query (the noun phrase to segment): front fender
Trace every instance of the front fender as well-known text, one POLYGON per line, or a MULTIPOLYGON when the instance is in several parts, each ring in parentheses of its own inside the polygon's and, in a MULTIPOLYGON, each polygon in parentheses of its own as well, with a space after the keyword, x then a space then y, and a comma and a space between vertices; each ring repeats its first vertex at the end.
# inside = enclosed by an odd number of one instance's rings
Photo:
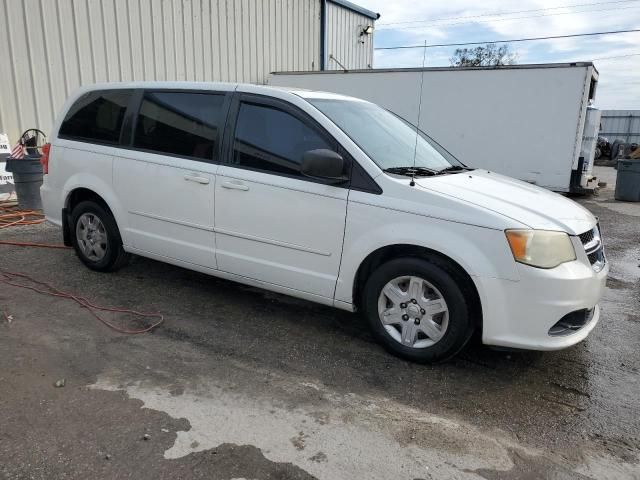
POLYGON ((360 203, 350 202, 348 206, 347 224, 341 266, 336 288, 335 300, 352 304, 354 283, 359 267, 370 254, 381 248, 396 245, 411 245, 433 250, 450 258, 461 266, 472 278, 477 285, 477 277, 489 277, 517 281, 519 276, 503 231, 444 220, 412 213, 408 213, 360 203))

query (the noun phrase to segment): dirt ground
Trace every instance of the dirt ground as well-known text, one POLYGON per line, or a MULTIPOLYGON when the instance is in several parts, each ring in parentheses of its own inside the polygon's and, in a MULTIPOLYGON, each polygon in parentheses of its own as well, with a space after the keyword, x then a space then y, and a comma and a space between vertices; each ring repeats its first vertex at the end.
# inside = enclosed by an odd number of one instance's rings
MULTIPOLYGON (((431 367, 412 364, 388 355, 376 344, 359 316, 229 282, 142 258, 115 274, 98 274, 83 267, 72 251, 0 246, 0 268, 28 274, 97 303, 163 313, 166 323, 152 333, 134 336, 118 334, 98 323, 86 310, 71 302, 0 284, 0 477, 39 479, 64 478, 351 479, 392 479, 465 478, 483 479, 588 478, 601 479, 640 478, 640 205, 613 201, 613 168, 597 168, 598 175, 610 183, 598 196, 576 199, 600 218, 611 271, 599 325, 585 342, 561 352, 500 352, 474 344, 451 362, 431 367), (53 385, 64 378, 64 387, 53 385)), ((0 239, 61 243, 59 230, 48 225, 1 230, 0 239)), ((108 316, 116 322, 132 322, 120 316, 108 316)))

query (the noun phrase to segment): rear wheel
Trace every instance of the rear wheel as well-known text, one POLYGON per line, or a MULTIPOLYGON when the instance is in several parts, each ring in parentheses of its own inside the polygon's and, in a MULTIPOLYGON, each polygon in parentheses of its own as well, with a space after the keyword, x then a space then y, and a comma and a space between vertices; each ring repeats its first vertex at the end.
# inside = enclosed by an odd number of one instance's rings
POLYGON ((84 264, 94 270, 107 272, 117 270, 122 267, 128 262, 130 255, 124 251, 118 227, 111 213, 101 205, 92 201, 82 201, 73 208, 71 219, 71 233, 72 243, 77 255, 84 264))
POLYGON ((434 362, 446 360, 460 351, 468 341, 474 330, 473 323, 470 317, 470 307, 463 291, 462 281, 456 276, 453 269, 443 261, 432 261, 420 258, 402 258, 389 261, 375 270, 366 283, 363 301, 366 316, 375 335, 387 350, 401 357, 419 362, 434 362))

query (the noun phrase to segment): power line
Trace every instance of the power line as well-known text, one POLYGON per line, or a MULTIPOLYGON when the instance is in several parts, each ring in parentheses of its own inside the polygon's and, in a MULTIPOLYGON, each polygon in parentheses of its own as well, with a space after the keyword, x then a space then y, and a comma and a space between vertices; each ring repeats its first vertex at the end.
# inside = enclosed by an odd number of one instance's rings
POLYGON ((576 4, 553 7, 505 12, 483 14, 468 16, 450 17, 434 19, 428 19, 409 21, 396 22, 382 23, 378 23, 377 26, 396 25, 418 23, 427 23, 441 21, 479 18, 484 17, 497 16, 501 16, 515 14, 536 12, 578 7, 613 4, 628 3, 635 2, 639 0, 614 0, 612 1, 576 4))
POLYGON ((473 45, 484 44, 512 43, 521 42, 570 38, 592 36, 596 36, 618 34, 625 33, 640 32, 640 29, 631 29, 629 30, 621 30, 613 31, 595 32, 576 34, 540 37, 522 38, 506 40, 480 41, 476 42, 453 43, 441 44, 419 45, 396 46, 388 47, 375 47, 374 50, 392 50, 403 49, 426 48, 473 45))
POLYGON ((640 53, 632 53, 634 54, 630 54, 622 55, 605 57, 595 58, 589 61, 596 61, 607 60, 618 59, 623 58, 636 56, 640 56, 640 53))
POLYGON ((490 23, 535 18, 564 15, 572 15, 584 13, 605 12, 610 13, 616 13, 622 10, 635 9, 640 8, 640 6, 630 6, 628 7, 620 7, 614 10, 604 9, 581 10, 572 12, 560 12, 544 14, 524 16, 520 17, 500 18, 484 20, 471 20, 459 22, 447 23, 430 23, 427 25, 419 25, 399 27, 394 27, 392 26, 379 28, 378 30, 397 30, 420 29, 430 28, 428 26, 438 27, 469 24, 472 23, 490 23))

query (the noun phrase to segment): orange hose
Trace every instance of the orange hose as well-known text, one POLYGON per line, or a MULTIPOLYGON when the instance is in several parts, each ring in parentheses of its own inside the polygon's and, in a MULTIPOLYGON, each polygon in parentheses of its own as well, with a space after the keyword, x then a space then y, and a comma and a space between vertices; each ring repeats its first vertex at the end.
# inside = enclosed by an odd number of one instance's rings
MULTIPOLYGON (((129 334, 139 334, 149 332, 163 323, 164 319, 163 315, 156 313, 143 313, 128 309, 98 306, 89 302, 86 298, 62 291, 48 283, 33 279, 26 274, 0 270, 0 283, 13 286, 18 288, 27 289, 42 294, 71 300, 89 311, 95 318, 108 327, 120 333, 129 334), (159 320, 141 329, 128 329, 120 327, 102 318, 96 311, 120 313, 128 314, 144 318, 159 318, 159 320), (16 283, 17 278, 45 288, 40 288, 22 283, 16 283)), ((39 224, 44 222, 44 215, 40 212, 31 210, 21 211, 16 208, 14 204, 6 205, 10 202, 1 202, 0 207, 0 229, 14 226, 39 224)), ((63 245, 8 241, 0 241, 0 244, 7 245, 64 249, 70 248, 63 245)), ((3 315, 8 322, 8 314, 3 311, 3 315)))
MULTIPOLYGON (((128 309, 98 306, 89 302, 86 298, 62 291, 48 283, 36 280, 24 274, 0 270, 0 282, 9 285, 19 288, 26 289, 42 294, 68 299, 73 301, 85 308, 98 320, 108 327, 120 333, 131 334, 139 334, 149 332, 163 323, 164 319, 161 314, 153 313, 143 313, 128 309), (142 329, 128 329, 120 327, 102 318, 96 311, 123 313, 145 318, 159 318, 159 320, 142 329), (22 279, 44 288, 40 288, 22 283, 16 283, 16 279, 22 279)), ((41 212, 30 210, 23 211, 16 209, 15 204, 7 205, 8 202, 1 202, 0 207, 0 229, 21 225, 31 225, 44 223, 44 216, 41 212)), ((37 247, 63 249, 70 248, 63 245, 45 244, 28 242, 0 241, 0 244, 29 247, 37 247)), ((3 315, 8 322, 8 314, 3 311, 3 315)))
POLYGON ((0 202, 0 229, 21 225, 31 225, 43 223, 45 220, 42 212, 33 210, 19 210, 14 202, 8 201, 0 202))
POLYGON ((68 249, 72 248, 65 245, 36 243, 27 242, 3 241, 0 241, 0 245, 7 245, 27 247, 39 247, 43 248, 64 249, 68 249))
MULTIPOLYGON (((94 317, 108 327, 120 333, 129 334, 139 334, 148 332, 156 328, 164 322, 164 316, 158 313, 143 313, 128 309, 111 307, 102 307, 91 303, 86 298, 62 291, 48 283, 34 279, 25 274, 0 270, 0 283, 13 286, 18 288, 27 289, 41 294, 68 299, 74 301, 82 307, 87 309, 94 317), (120 327, 102 318, 96 311, 112 312, 128 314, 144 318, 158 318, 159 320, 142 329, 137 329, 133 330, 120 327), (40 288, 22 283, 16 283, 16 279, 22 279, 44 288, 40 288)), ((3 312, 6 317, 7 312, 3 312)))
MULTIPOLYGON (((41 211, 29 210, 18 210, 16 202, 8 201, 4 201, 0 203, 0 229, 17 226, 41 224, 45 221, 44 216, 41 211)), ((63 245, 34 243, 28 242, 0 241, 0 244, 29 247, 56 248, 63 249, 70 248, 63 245)))

